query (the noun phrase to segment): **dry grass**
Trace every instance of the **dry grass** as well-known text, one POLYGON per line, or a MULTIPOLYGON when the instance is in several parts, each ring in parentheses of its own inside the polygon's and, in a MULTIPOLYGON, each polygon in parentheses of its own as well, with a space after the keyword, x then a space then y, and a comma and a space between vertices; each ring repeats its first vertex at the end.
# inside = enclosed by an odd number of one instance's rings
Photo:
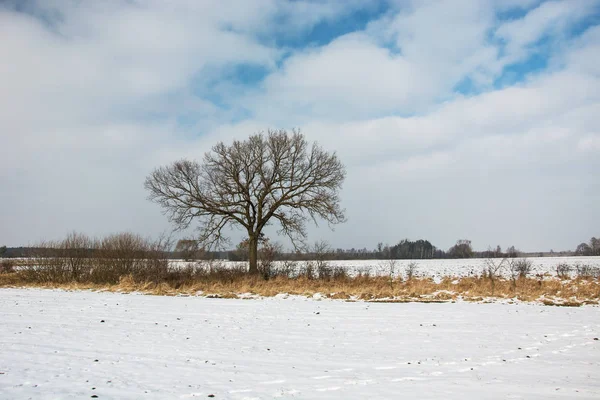
POLYGON ((312 296, 318 293, 333 299, 400 302, 412 301, 425 302, 450 302, 459 299, 470 301, 485 301, 491 298, 512 299, 523 301, 538 301, 547 305, 575 306, 585 304, 598 304, 600 297, 600 282, 595 279, 585 279, 581 278, 569 280, 524 278, 513 280, 498 279, 492 284, 489 279, 481 277, 447 278, 438 283, 426 278, 404 280, 396 279, 392 280, 388 277, 366 276, 351 277, 344 275, 336 278, 320 279, 311 279, 305 276, 292 277, 276 276, 268 280, 258 277, 247 276, 242 270, 227 271, 217 269, 209 272, 180 274, 173 276, 167 276, 163 282, 140 281, 129 275, 120 278, 119 282, 101 284, 86 282, 34 282, 26 279, 18 273, 0 274, 0 287, 26 287, 59 288, 69 290, 94 290, 124 292, 139 292, 157 295, 194 295, 201 294, 212 297, 237 298, 242 294, 250 294, 268 297, 283 293, 293 295, 312 296))

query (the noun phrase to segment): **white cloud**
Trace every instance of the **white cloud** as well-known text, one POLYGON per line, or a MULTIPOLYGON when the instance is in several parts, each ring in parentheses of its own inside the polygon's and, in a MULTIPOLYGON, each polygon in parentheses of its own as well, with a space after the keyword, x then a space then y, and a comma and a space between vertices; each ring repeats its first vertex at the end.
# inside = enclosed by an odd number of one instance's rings
POLYGON ((416 107, 436 94, 436 88, 428 85, 420 71, 400 57, 395 56, 387 50, 377 46, 363 35, 348 35, 333 42, 325 47, 298 54, 288 59, 282 69, 267 78, 264 84, 264 92, 257 98, 250 98, 249 101, 256 101, 264 107, 256 109, 260 118, 286 118, 291 114, 303 116, 312 116, 317 115, 324 118, 335 118, 350 115, 357 117, 391 112, 414 111, 416 107))
POLYGON ((562 45, 565 40, 570 26, 590 14, 599 3, 594 0, 590 1, 586 0, 582 1, 577 0, 573 1, 553 1, 542 3, 536 8, 528 12, 525 17, 502 24, 495 32, 494 36, 504 42, 506 63, 522 61, 528 57, 541 39, 548 38, 553 46, 562 45))
POLYGON ((343 198, 351 220, 333 233, 314 229, 313 238, 324 236, 340 247, 371 247, 380 241, 392 242, 405 237, 425 237, 444 248, 460 237, 470 237, 478 247, 513 244, 530 249, 566 248, 594 234, 592 223, 600 218, 596 207, 585 206, 600 196, 595 179, 599 164, 598 116, 600 112, 600 30, 596 26, 577 38, 569 38, 563 32, 591 11, 584 2, 520 3, 465 1, 402 2, 365 29, 339 37, 325 45, 295 49, 275 47, 274 33, 290 38, 301 37, 317 23, 347 15, 361 4, 329 3, 266 1, 255 2, 114 2, 36 2, 25 15, 0 7, 0 59, 11 61, 0 63, 0 187, 0 244, 16 245, 58 236, 72 229, 98 233, 127 229, 153 234, 169 226, 156 207, 146 202, 142 182, 151 168, 182 157, 198 158, 218 141, 229 141, 266 128, 301 126, 308 137, 339 153, 349 172, 343 198), (552 55, 552 66, 501 90, 491 85, 507 63, 525 59, 541 37, 551 34, 561 42, 552 55), (270 74, 259 87, 249 88, 222 81, 221 71, 246 63, 263 66, 270 74), (496 11, 517 6, 526 11, 525 17, 507 22, 497 21, 496 11), (455 92, 453 88, 467 78, 483 92, 468 97, 455 92), (202 91, 211 85, 223 85, 219 93, 231 109, 216 104, 202 91), (505 54, 493 40, 495 35, 506 43, 505 54), (178 117, 192 116, 190 124, 179 124, 178 117), (251 116, 240 118, 240 108, 251 116))

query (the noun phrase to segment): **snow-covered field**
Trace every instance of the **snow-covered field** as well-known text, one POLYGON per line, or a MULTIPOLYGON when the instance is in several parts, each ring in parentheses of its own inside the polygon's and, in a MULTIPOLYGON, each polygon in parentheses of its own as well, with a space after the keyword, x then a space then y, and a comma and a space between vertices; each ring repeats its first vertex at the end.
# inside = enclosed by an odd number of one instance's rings
MULTIPOLYGON (((394 276, 405 276, 409 265, 414 263, 416 276, 423 277, 430 277, 437 281, 445 277, 455 277, 480 276, 489 261, 498 264, 502 259, 473 259, 437 259, 415 260, 394 260, 393 272, 394 276)), ((566 264, 572 267, 571 276, 576 276, 576 266, 588 266, 600 270, 600 257, 530 257, 526 259, 532 263, 531 275, 539 275, 556 276, 558 264, 566 264)), ((333 260, 327 262, 330 267, 342 267, 351 275, 367 272, 372 275, 390 275, 390 260, 333 260)), ((247 266, 247 262, 233 262, 224 260, 211 262, 215 265, 228 267, 247 266)), ((170 260, 171 265, 182 268, 194 264, 206 264, 206 262, 188 262, 181 260, 170 260)), ((505 262, 498 272, 505 277, 510 277, 510 269, 505 262)), ((300 261, 296 263, 296 268, 303 268, 306 262, 300 261)), ((274 262, 276 268, 283 266, 282 262, 274 262)), ((12 259, 25 262, 28 259, 12 259)))
MULTIPOLYGON (((485 259, 430 259, 426 260, 395 260, 394 274, 400 276, 404 275, 409 264, 414 263, 416 267, 416 275, 423 277, 429 277, 439 280, 444 277, 454 277, 477 276, 481 274, 489 260, 485 259)), ((532 263, 532 275, 541 274, 548 274, 556 277, 556 267, 560 264, 567 264, 575 269, 576 266, 586 265, 600 269, 600 257, 534 257, 526 259, 532 263)), ((342 267, 352 274, 367 271, 373 275, 381 274, 388 275, 390 271, 390 264, 388 260, 335 260, 327 262, 333 267, 342 267)), ((507 278, 511 272, 506 263, 499 272, 507 278)), ((222 264, 232 266, 245 264, 225 261, 222 264)), ((176 265, 184 266, 189 263, 182 261, 174 261, 176 265)), ((500 263, 502 259, 493 259, 494 264, 500 263)))
POLYGON ((282 296, 258 300, 229 300, 194 297, 172 297, 25 289, 0 289, 0 399, 7 399, 145 399, 211 398, 220 399, 261 399, 284 398, 321 399, 600 399, 600 326, 600 308, 591 306, 577 308, 545 307, 528 304, 419 303, 393 304, 353 303, 282 296))

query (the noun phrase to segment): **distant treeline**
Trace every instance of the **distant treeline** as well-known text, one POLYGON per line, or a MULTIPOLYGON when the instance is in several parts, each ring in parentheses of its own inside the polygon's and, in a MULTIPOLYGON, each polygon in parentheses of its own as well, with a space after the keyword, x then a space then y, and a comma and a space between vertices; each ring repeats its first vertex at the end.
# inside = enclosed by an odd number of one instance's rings
MULTIPOLYGON (((323 257, 332 260, 398 259, 436 259, 469 258, 512 258, 522 256, 570 255, 589 256, 600 256, 600 239, 593 237, 589 242, 578 245, 575 252, 568 252, 524 253, 511 246, 504 251, 500 246, 483 251, 474 251, 470 240, 462 239, 457 241, 455 245, 447 250, 439 249, 426 239, 413 240, 405 239, 392 246, 379 243, 372 251, 366 248, 358 249, 354 248, 348 249, 339 248, 333 249, 324 242, 319 242, 303 251, 289 252, 283 251, 282 246, 271 243, 264 238, 260 251, 270 253, 270 257, 279 260, 305 260, 323 257)), ((175 247, 163 250, 163 257, 169 259, 203 260, 210 259, 227 259, 231 261, 247 261, 247 249, 242 241, 235 250, 221 251, 207 251, 201 248, 195 240, 178 240, 175 247)), ((0 257, 7 258, 48 257, 60 257, 65 255, 65 251, 69 252, 76 251, 80 254, 85 254, 90 257, 100 256, 103 251, 102 246, 94 245, 84 249, 63 248, 66 246, 53 246, 41 245, 30 247, 0 247, 0 257)))

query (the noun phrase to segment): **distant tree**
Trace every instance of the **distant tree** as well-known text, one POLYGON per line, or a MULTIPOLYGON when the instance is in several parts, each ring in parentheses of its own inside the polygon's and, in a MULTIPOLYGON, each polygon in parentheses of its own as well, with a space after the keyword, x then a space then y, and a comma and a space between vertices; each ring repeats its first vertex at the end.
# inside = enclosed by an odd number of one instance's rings
POLYGON ((513 246, 511 246, 506 249, 506 256, 509 258, 516 258, 518 255, 518 250, 513 246))
POLYGON ((579 256, 600 256, 600 239, 596 238, 597 237, 592 237, 589 241, 589 243, 580 243, 575 250, 575 254, 579 256))
POLYGON ((466 240, 458 240, 454 246, 449 249, 448 253, 451 258, 471 258, 473 255, 473 251, 470 240, 466 240))
POLYGON ((596 256, 600 256, 600 238, 597 238, 593 237, 590 239, 590 243, 589 245, 591 252, 590 256, 591 255, 596 256))
POLYGON ((179 254, 182 258, 189 261, 194 260, 200 258, 204 250, 200 248, 198 241, 190 239, 182 239, 177 242, 175 249, 175 252, 179 254))
POLYGON ((448 258, 448 255, 444 250, 435 248, 433 258, 438 259, 443 259, 448 258))
POLYGON ((279 233, 288 236, 295 247, 303 245, 306 238, 306 222, 311 220, 316 223, 319 218, 331 225, 345 221, 344 211, 340 206, 339 192, 345 177, 345 169, 335 153, 328 153, 315 143, 310 145, 302 134, 294 130, 290 135, 284 129, 250 136, 246 141, 235 141, 230 145, 219 143, 206 153, 202 164, 194 161, 182 160, 165 167, 158 168, 146 178, 145 187, 150 193, 150 199, 158 203, 169 218, 180 229, 185 229, 195 222, 199 222, 199 243, 208 248, 221 245, 228 240, 223 232, 226 227, 237 226, 248 232, 249 272, 254 275, 259 273, 257 262, 259 240, 265 226, 274 222, 280 225, 279 233))
POLYGON ((7 248, 6 246, 2 246, 1 248, 0 246, 0 257, 1 257, 7 252, 7 248))
MULTIPOLYGON (((249 241, 247 238, 238 243, 234 251, 230 252, 229 259, 232 261, 248 261, 249 255, 249 241)), ((263 239, 262 237, 258 240, 260 244, 263 239)))
POLYGON ((382 242, 380 242, 377 244, 376 255, 377 253, 377 258, 381 258, 379 259, 385 258, 384 251, 384 246, 382 242))
POLYGON ((586 243, 582 243, 578 245, 575 251, 576 255, 583 256, 589 256, 592 254, 592 250, 590 246, 586 243))
POLYGON ((436 251, 436 248, 429 241, 420 239, 415 241, 411 241, 405 238, 396 245, 391 247, 389 251, 390 253, 390 258, 395 259, 428 259, 433 258, 436 251))

